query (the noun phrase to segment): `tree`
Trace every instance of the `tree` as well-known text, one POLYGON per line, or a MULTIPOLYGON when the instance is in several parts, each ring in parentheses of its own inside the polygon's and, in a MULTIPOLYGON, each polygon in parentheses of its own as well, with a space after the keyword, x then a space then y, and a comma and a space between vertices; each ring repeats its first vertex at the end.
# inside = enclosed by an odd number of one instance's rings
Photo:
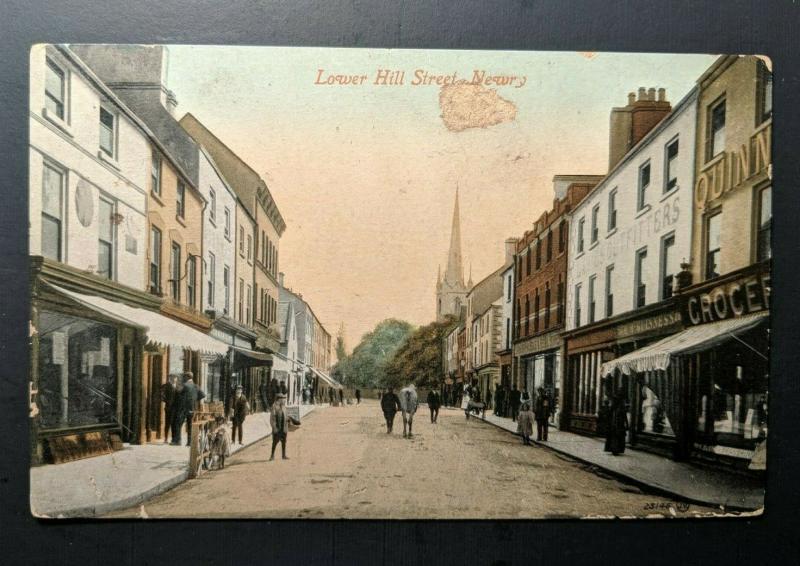
POLYGON ((386 319, 378 324, 372 331, 364 335, 361 341, 349 356, 339 359, 333 371, 334 377, 341 380, 349 387, 366 389, 383 387, 386 382, 386 375, 385 368, 386 364, 413 331, 413 327, 410 323, 394 319, 386 319))
POLYGON ((433 387, 439 385, 444 372, 442 355, 443 339, 458 325, 458 320, 449 315, 445 320, 432 323, 417 329, 398 350, 386 366, 387 384, 397 387, 412 383, 419 387, 433 387))
POLYGON ((347 356, 346 352, 345 339, 345 329, 343 321, 340 325, 339 330, 337 334, 335 346, 335 351, 337 360, 344 360, 347 356))

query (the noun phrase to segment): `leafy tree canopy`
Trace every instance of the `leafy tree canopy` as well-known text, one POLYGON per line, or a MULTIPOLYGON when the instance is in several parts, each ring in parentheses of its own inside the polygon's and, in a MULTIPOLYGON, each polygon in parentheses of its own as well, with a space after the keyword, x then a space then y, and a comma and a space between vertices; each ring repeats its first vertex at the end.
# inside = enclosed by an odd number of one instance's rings
POLYGON ((407 339, 413 331, 413 327, 410 323, 395 319, 386 319, 378 324, 372 331, 364 335, 351 354, 339 360, 333 370, 334 377, 338 379, 349 387, 366 389, 383 387, 386 382, 386 364, 394 355, 397 350, 407 339))
POLYGON ((455 317, 448 317, 440 322, 435 322, 419 328, 400 346, 386 367, 387 385, 400 387, 412 382, 418 387, 435 387, 440 384, 444 371, 443 367, 442 344, 445 337, 459 323, 455 317))

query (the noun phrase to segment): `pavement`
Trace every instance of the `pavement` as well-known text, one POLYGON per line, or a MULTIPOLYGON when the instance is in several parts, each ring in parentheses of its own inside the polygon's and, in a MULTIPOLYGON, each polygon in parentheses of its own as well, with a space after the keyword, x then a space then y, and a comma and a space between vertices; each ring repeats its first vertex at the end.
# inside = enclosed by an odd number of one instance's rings
MULTIPOLYGON (((627 447, 624 454, 616 456, 604 451, 604 443, 602 439, 557 430, 550 427, 547 442, 534 441, 536 445, 540 445, 600 469, 624 480, 659 493, 692 503, 714 506, 733 511, 738 510, 751 511, 763 509, 765 493, 764 482, 753 477, 685 462, 679 462, 651 453, 627 447)), ((474 417, 512 433, 517 434, 517 422, 488 413, 483 417, 474 417)))
MULTIPOLYGON (((30 468, 30 499, 31 513, 37 518, 78 518, 95 517, 139 504, 146 500, 173 488, 188 479, 189 448, 160 442, 140 445, 126 445, 123 449, 109 454, 56 465, 46 465, 30 468)), ((231 446, 232 454, 261 440, 270 435, 269 413, 256 413, 248 416, 243 425, 245 442, 231 446)), ((301 419, 314 409, 318 405, 301 405, 301 419)))

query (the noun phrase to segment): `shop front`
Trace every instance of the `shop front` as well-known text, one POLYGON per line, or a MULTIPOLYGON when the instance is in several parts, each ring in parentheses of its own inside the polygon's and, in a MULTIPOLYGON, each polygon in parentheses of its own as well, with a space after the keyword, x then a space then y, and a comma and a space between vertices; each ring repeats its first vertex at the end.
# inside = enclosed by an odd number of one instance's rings
POLYGON ((231 377, 226 400, 226 408, 229 413, 234 393, 238 386, 242 386, 243 394, 247 399, 253 412, 265 412, 269 410, 266 391, 272 378, 272 370, 274 362, 273 354, 238 346, 232 349, 231 377))
POLYGON ((547 392, 553 402, 553 409, 550 416, 550 425, 558 426, 562 403, 561 392, 562 338, 558 332, 550 332, 517 342, 514 347, 514 355, 517 361, 518 375, 515 383, 521 391, 526 390, 533 401, 540 386, 547 392))
POLYGON ((600 416, 615 392, 623 392, 630 403, 632 398, 630 394, 634 389, 632 382, 626 374, 603 374, 601 370, 609 362, 663 338, 679 332, 682 328, 681 317, 674 298, 567 332, 563 334, 566 362, 562 381, 563 387, 560 420, 562 429, 585 434, 603 434, 604 430, 600 416))
POLYGON ((604 364, 600 373, 605 377, 631 382, 628 399, 631 403, 631 442, 649 444, 658 438, 669 440, 675 459, 703 458, 759 469, 764 463, 753 460, 756 452, 764 449, 767 432, 767 411, 769 360, 769 307, 770 285, 768 264, 757 264, 716 279, 686 288, 679 294, 680 310, 685 330, 604 364))

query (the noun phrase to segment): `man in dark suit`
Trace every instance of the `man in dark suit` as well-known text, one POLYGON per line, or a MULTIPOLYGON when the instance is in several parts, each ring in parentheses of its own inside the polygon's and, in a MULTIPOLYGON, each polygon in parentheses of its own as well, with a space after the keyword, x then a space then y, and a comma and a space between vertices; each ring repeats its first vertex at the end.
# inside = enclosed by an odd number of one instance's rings
POLYGON ((161 387, 161 400, 164 404, 164 414, 165 418, 164 423, 164 443, 168 442, 170 434, 173 428, 173 417, 174 403, 177 392, 176 388, 173 382, 173 376, 169 376, 167 381, 161 387))
MULTIPOLYGON (((205 397, 205 393, 194 384, 192 372, 185 372, 183 377, 184 381, 183 389, 181 393, 182 397, 183 412, 184 412, 187 431, 187 441, 186 445, 189 446, 191 442, 191 427, 194 413, 200 400, 205 397)), ((180 445, 180 431, 176 442, 180 445)))
POLYGON ((520 406, 521 402, 521 392, 517 388, 516 384, 515 384, 509 394, 509 405, 511 413, 511 417, 513 421, 516 421, 520 406))
POLYGON ((434 424, 437 422, 439 412, 441 405, 441 398, 440 394, 438 390, 433 388, 429 390, 427 397, 427 402, 430 412, 431 423, 434 424))

